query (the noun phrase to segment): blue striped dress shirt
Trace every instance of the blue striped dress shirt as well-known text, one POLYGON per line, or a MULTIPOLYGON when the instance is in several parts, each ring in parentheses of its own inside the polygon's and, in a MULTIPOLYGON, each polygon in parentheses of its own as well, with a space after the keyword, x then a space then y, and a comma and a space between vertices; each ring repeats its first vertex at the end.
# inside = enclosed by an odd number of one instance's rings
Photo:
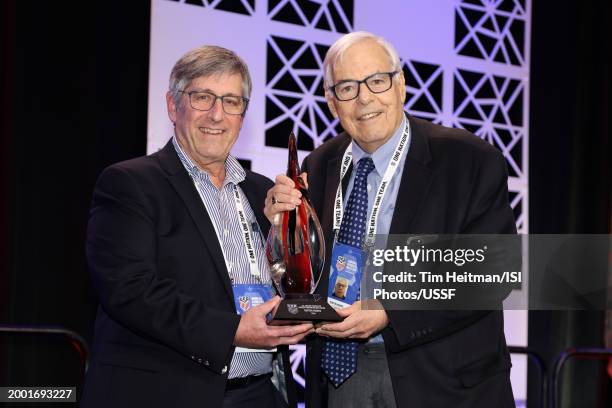
MULTIPOLYGON (((210 219, 214 226, 232 284, 255 284, 260 283, 259 279, 251 274, 248 258, 246 254, 234 198, 233 187, 245 179, 246 173, 235 157, 228 155, 225 164, 226 175, 222 186, 219 190, 212 182, 208 174, 200 169, 183 150, 174 135, 173 145, 181 161, 200 193, 202 200, 210 219)), ((266 352, 248 352, 246 353, 234 353, 231 363, 228 378, 235 378, 268 373, 272 371, 272 353, 266 352)), ((271 279, 269 269, 264 251, 264 240, 258 228, 254 232, 252 226, 257 224, 254 213, 243 191, 238 187, 248 222, 261 276, 261 282, 271 285, 271 279)), ((211 328, 211 336, 214 336, 214 328, 211 328)))

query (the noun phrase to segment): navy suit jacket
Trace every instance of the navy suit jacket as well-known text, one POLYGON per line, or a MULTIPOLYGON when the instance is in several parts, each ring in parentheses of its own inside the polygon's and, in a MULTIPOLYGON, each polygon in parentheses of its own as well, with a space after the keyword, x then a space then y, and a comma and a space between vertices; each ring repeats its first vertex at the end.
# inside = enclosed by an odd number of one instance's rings
MULTIPOLYGON (((86 380, 81 407, 221 407, 229 366, 234 350, 233 341, 239 322, 234 303, 231 285, 221 249, 212 223, 190 177, 170 142, 163 149, 151 155, 112 165, 102 173, 95 188, 87 233, 87 256, 95 290, 100 302, 96 322, 92 361, 86 380)), ((240 185, 248 199, 263 233, 267 234, 269 223, 263 214, 264 196, 273 183, 262 175, 247 171, 246 178, 240 185)), ((287 347, 281 347, 289 400, 291 406, 295 406, 295 392, 289 364, 287 347)))
MULTIPOLYGON (((406 311, 388 310, 390 324, 382 331, 397 407, 515 407, 509 378, 510 360, 503 330, 503 315, 501 311, 406 311)), ((490 145, 467 131, 439 126, 408 115, 412 140, 406 159, 389 234, 516 234, 513 213, 508 202, 507 173, 505 161, 501 153, 490 145)), ((352 138, 343 133, 325 143, 310 154, 304 161, 303 170, 308 172, 309 194, 322 225, 326 239, 326 266, 317 291, 322 295, 327 295, 329 263, 333 241, 333 203, 338 184, 341 158, 352 138)), ((327 379, 320 369, 323 339, 314 336, 308 342, 306 396, 308 408, 327 407, 327 379)), ((349 177, 343 179, 345 189, 349 177)))

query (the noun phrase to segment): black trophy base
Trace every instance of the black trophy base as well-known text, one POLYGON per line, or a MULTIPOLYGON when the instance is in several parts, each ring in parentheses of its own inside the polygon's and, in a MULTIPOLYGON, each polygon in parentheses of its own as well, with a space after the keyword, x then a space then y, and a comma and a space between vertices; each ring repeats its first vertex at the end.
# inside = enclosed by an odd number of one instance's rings
POLYGON ((287 294, 279 305, 273 318, 270 324, 293 324, 301 322, 319 322, 324 321, 335 322, 343 320, 327 302, 325 298, 315 294, 287 294))

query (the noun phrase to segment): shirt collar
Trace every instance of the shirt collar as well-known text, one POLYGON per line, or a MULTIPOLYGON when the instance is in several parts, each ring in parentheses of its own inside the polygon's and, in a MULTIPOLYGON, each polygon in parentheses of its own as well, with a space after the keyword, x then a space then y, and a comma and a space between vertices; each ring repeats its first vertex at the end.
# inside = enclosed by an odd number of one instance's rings
POLYGON ((404 115, 399 127, 395 131, 391 138, 378 148, 374 153, 370 154, 366 152, 355 142, 352 143, 352 159, 353 167, 356 168, 358 162, 362 158, 370 156, 372 159, 375 166, 375 170, 381 178, 382 176, 392 158, 396 146, 403 133, 406 123, 406 116, 404 115))
MULTIPOLYGON (((172 142, 174 147, 180 160, 187 171, 194 180, 204 180, 211 183, 208 173, 200 169, 184 150, 181 147, 175 135, 173 135, 172 142)), ((227 185, 229 183, 237 184, 243 181, 246 177, 246 172, 235 157, 229 154, 225 162, 225 168, 226 174, 223 186, 227 185)))

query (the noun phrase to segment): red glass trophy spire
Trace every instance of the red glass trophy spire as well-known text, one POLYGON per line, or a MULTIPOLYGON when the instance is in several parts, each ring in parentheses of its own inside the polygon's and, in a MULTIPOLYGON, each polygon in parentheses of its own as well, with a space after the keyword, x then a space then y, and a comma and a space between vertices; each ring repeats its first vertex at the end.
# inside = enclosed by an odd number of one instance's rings
POLYGON ((315 289, 323 267, 325 253, 324 240, 320 224, 308 197, 308 192, 300 174, 300 167, 298 162, 296 136, 292 132, 289 138, 288 147, 288 165, 286 175, 294 181, 295 185, 302 193, 302 203, 293 210, 284 212, 277 217, 270 230, 266 244, 266 254, 271 267, 272 278, 282 297, 294 298, 312 294, 315 289))
POLYGON ((309 199, 307 189, 300 175, 300 167, 298 162, 296 136, 291 132, 288 144, 288 165, 286 175, 294 181, 295 185, 302 193, 301 203, 293 210, 277 214, 270 229, 266 243, 266 253, 273 281, 283 299, 277 309, 271 324, 284 324, 299 321, 338 321, 342 319, 327 302, 327 298, 314 293, 324 265, 325 245, 322 229, 309 199))
MULTIPOLYGON (((311 248, 311 241, 303 239, 310 236, 308 218, 313 214, 307 195, 307 190, 301 177, 297 154, 296 139, 293 131, 289 137, 288 150, 288 167, 286 175, 293 180, 296 186, 302 193, 302 204, 296 207, 295 211, 290 211, 283 214, 282 223, 282 230, 286 232, 286 238, 283 242, 284 250, 284 258, 287 270, 281 281, 285 294, 297 294, 310 293, 314 288, 314 272, 312 267, 311 248)), ((318 224, 318 219, 314 221, 318 224)))

